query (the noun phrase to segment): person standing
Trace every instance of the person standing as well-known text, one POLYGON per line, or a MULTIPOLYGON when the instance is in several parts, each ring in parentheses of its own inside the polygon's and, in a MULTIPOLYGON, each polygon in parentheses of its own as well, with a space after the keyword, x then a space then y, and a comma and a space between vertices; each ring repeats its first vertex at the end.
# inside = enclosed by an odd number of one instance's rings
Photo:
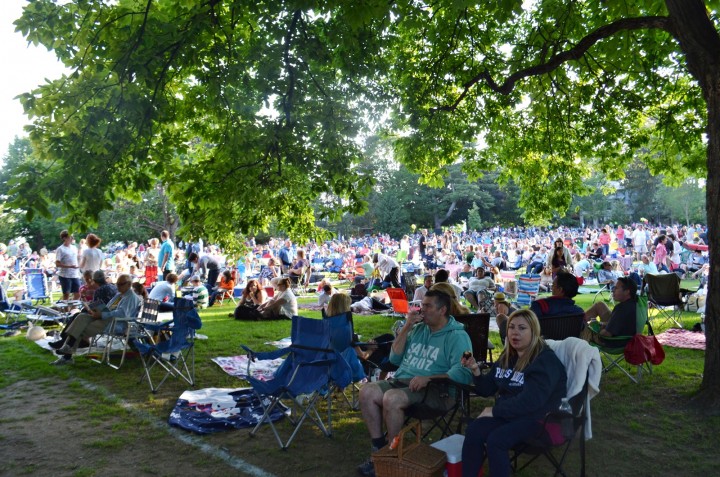
POLYGON ((80 295, 79 293, 81 278, 78 262, 78 250, 73 244, 74 238, 66 229, 60 233, 60 237, 63 242, 61 246, 56 249, 56 268, 61 287, 63 300, 68 300, 71 294, 74 300, 79 300, 80 295))
POLYGON ((93 272, 101 269, 104 255, 100 249, 98 248, 102 240, 96 235, 91 233, 87 235, 86 240, 87 247, 82 252, 79 260, 79 264, 81 271, 88 271, 93 272))
POLYGON ((163 280, 167 280, 168 274, 175 272, 174 249, 174 245, 167 230, 163 230, 161 233, 162 244, 158 254, 158 260, 163 276, 163 280))

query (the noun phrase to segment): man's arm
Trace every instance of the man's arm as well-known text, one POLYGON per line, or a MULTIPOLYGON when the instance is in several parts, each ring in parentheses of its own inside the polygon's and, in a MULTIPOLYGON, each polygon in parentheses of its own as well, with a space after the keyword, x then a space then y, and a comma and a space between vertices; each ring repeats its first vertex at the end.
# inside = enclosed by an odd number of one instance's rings
POLYGON ((140 298, 131 291, 129 291, 120 301, 116 309, 111 311, 102 311, 102 320, 118 317, 122 317, 133 318, 137 317, 138 310, 140 305, 140 298))

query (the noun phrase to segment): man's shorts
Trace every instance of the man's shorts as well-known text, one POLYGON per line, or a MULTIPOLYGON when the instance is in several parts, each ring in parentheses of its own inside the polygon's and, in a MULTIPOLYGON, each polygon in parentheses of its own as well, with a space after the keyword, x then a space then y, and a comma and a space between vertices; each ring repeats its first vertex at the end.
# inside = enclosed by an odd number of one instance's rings
POLYGON ((397 389, 405 393, 408 399, 410 405, 419 403, 423 403, 433 409, 449 409, 452 405, 453 400, 445 386, 437 386, 429 384, 427 389, 424 388, 418 391, 410 391, 409 386, 410 379, 390 379, 376 382, 384 394, 391 389, 397 389))
POLYGON ((61 288, 63 294, 78 293, 80 286, 80 278, 69 278, 59 276, 59 280, 61 288))

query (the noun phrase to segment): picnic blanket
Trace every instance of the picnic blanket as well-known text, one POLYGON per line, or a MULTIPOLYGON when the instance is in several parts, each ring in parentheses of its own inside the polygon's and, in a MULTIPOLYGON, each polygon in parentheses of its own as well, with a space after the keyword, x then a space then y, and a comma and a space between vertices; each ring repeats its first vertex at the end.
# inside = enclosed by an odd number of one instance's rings
MULTIPOLYGON (((182 393, 171 413, 168 421, 170 425, 200 434, 209 434, 228 430, 254 427, 260 420, 264 413, 262 404, 251 388, 228 389, 222 388, 208 388, 198 390, 186 391, 182 393)), ((289 414, 290 410, 285 406, 281 404, 271 412, 270 419, 276 421, 289 414)))
POLYGON ((702 350, 706 350, 706 338, 704 333, 691 331, 682 329, 670 329, 660 334, 656 335, 657 340, 664 346, 702 350))
MULTIPOLYGON (((226 373, 237 378, 244 379, 248 377, 247 373, 248 359, 246 355, 229 357, 221 357, 213 358, 212 361, 219 365, 226 373)), ((264 381, 270 379, 285 359, 282 358, 271 360, 259 360, 252 364, 250 371, 253 378, 264 381)))

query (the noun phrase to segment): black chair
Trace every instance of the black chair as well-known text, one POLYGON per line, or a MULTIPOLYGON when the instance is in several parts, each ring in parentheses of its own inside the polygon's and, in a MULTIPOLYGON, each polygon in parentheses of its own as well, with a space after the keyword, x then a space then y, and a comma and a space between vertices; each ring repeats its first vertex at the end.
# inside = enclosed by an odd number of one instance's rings
POLYGON ((528 466, 543 454, 554 467, 556 471, 554 475, 568 476, 562 467, 574 438, 579 435, 580 465, 580 473, 575 475, 585 476, 585 428, 587 420, 586 405, 588 390, 588 380, 586 375, 585 382, 580 392, 568 400, 572 409, 572 414, 560 411, 554 411, 547 414, 544 420, 544 430, 536 437, 518 445, 512 450, 511 461, 514 472, 519 472, 528 466), (519 461, 523 454, 531 457, 520 466, 519 461))
MULTIPOLYGON (((447 410, 440 410, 428 406, 423 403, 415 404, 406 410, 406 422, 413 418, 424 421, 431 421, 432 425, 426 428, 422 436, 424 440, 434 429, 441 429, 441 438, 456 433, 461 433, 463 423, 469 415, 469 410, 467 404, 471 395, 471 387, 453 382, 448 379, 436 379, 431 382, 426 391, 435 387, 439 387, 441 393, 447 393, 455 396, 455 400, 451 408, 447 410), (461 416, 455 430, 452 429, 452 423, 457 415, 461 416)), ((453 317, 458 321, 463 324, 470 338, 474 357, 481 365, 493 362, 488 340, 490 315, 486 313, 476 313, 478 314, 457 315, 453 317)))
POLYGON ((539 318, 541 333, 544 339, 561 340, 571 337, 579 337, 585 324, 584 314, 577 314, 573 315, 543 316, 539 318))
POLYGON ((687 297, 694 292, 680 287, 681 279, 677 274, 673 273, 656 275, 650 274, 646 274, 643 279, 643 289, 647 288, 648 305, 650 309, 655 309, 658 317, 663 320, 661 326, 666 323, 670 322, 679 328, 683 329, 682 317, 682 313, 687 302, 687 297))

